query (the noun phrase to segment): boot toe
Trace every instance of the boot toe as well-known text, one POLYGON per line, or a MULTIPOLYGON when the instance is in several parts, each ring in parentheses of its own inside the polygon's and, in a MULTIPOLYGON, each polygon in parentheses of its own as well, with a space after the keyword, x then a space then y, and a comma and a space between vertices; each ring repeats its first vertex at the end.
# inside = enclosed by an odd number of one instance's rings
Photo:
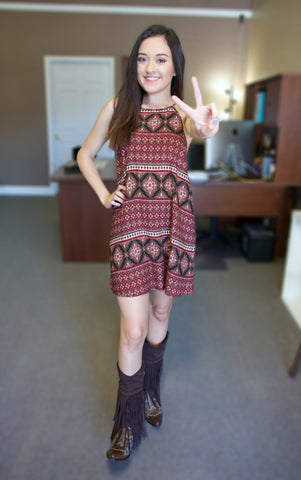
POLYGON ((146 416, 146 421, 150 424, 155 427, 161 426, 162 422, 162 413, 158 413, 157 415, 152 415, 146 416))
POLYGON ((113 439, 110 447, 106 454, 107 458, 112 460, 119 461, 123 461, 129 458, 132 450, 133 442, 133 437, 132 430, 129 426, 128 428, 124 428, 117 432, 113 439))
POLYGON ((158 400, 153 396, 148 393, 147 392, 145 399, 145 418, 147 422, 153 426, 158 427, 156 426, 161 426, 162 422, 162 409, 160 404, 158 400))

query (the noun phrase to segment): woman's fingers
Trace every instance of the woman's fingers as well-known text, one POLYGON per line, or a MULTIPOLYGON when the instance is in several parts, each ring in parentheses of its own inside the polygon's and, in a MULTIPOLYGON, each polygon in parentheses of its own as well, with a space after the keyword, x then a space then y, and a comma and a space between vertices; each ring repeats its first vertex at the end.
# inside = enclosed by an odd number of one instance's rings
POLYGON ((196 108, 192 108, 175 95, 172 96, 174 103, 179 106, 184 113, 191 118, 196 128, 199 132, 203 131, 207 136, 211 136, 218 131, 219 118, 219 114, 215 103, 211 103, 206 106, 204 105, 197 78, 194 75, 192 78, 192 82, 196 104, 196 108))
POLYGON ((203 105, 202 96, 200 91, 198 82, 196 77, 192 77, 192 84, 193 86, 196 103, 196 105, 197 109, 203 107, 203 105))
POLYGON ((181 109, 181 110, 189 116, 191 117, 193 115, 194 111, 194 109, 193 109, 179 98, 173 94, 172 99, 176 105, 177 104, 181 109))
POLYGON ((196 110, 201 109, 205 106, 203 106, 202 96, 200 91, 198 82, 196 77, 192 77, 192 83, 194 91, 195 101, 196 99, 196 109, 192 108, 176 96, 174 94, 172 97, 173 101, 188 115, 191 116, 196 110))
POLYGON ((112 194, 112 198, 111 202, 112 206, 121 206, 124 200, 124 194, 125 188, 123 185, 119 185, 115 192, 112 194))
POLYGON ((212 119, 216 119, 218 122, 219 118, 219 113, 217 107, 215 103, 211 103, 210 102, 209 107, 211 111, 211 113, 212 119))

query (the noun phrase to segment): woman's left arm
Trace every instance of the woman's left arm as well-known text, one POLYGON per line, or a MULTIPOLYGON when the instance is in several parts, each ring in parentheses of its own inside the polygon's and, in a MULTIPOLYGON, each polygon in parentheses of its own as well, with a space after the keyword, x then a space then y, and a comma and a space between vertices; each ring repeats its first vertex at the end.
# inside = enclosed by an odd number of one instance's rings
POLYGON ((203 139, 212 137, 219 130, 219 117, 216 105, 213 103, 208 104, 207 106, 203 105, 202 97, 196 77, 192 77, 192 81, 196 103, 196 108, 193 109, 175 95, 171 96, 173 100, 185 114, 184 128, 187 136, 193 138, 203 138, 203 139))

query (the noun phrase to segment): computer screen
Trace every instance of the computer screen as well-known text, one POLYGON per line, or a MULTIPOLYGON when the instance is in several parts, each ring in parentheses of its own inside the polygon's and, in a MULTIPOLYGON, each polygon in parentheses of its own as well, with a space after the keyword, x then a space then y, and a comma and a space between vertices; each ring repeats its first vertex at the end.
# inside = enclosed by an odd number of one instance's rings
POLYGON ((203 171, 205 168, 205 142, 204 140, 200 141, 195 139, 193 139, 188 149, 187 154, 187 158, 188 170, 191 171, 196 171, 194 170, 203 171))
POLYGON ((245 174, 248 166, 252 166, 254 160, 255 146, 255 122, 247 120, 223 120, 220 124, 218 133, 213 137, 206 140, 205 157, 205 170, 222 169, 224 165, 227 169, 235 171, 239 175, 245 174))

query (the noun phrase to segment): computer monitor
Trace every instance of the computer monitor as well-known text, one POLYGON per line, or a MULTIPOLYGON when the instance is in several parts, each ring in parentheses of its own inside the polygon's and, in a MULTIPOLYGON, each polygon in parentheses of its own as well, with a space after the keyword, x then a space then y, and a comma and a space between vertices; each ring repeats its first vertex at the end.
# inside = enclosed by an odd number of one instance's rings
POLYGON ((205 157, 205 166, 206 170, 222 169, 225 167, 240 175, 245 174, 247 170, 252 169, 254 159, 255 147, 255 122, 247 120, 223 120, 220 124, 218 133, 213 137, 206 140, 205 157))
POLYGON ((188 170, 191 171, 203 171, 205 168, 205 144, 204 140, 200 141, 194 138, 191 142, 187 152, 187 158, 188 170))

